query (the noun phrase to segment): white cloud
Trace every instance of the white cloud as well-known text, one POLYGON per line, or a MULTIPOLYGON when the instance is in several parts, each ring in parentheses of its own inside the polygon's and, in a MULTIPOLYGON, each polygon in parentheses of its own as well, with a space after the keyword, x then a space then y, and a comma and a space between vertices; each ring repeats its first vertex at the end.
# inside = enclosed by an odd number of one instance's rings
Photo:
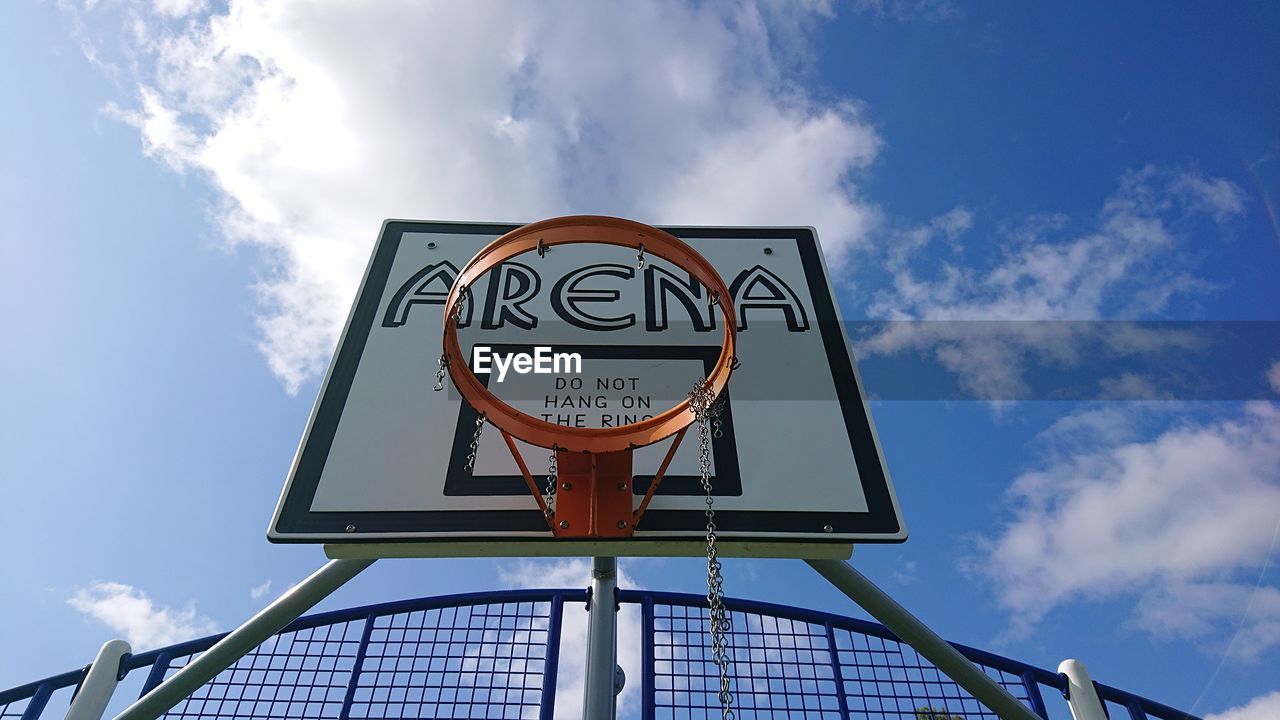
POLYGON ((1222 712, 1204 716, 1206 720, 1274 720, 1280 717, 1280 690, 1271 692, 1254 698, 1244 705, 1228 709, 1222 712))
POLYGON ((153 7, 157 14, 172 18, 181 18, 202 10, 203 10, 206 4, 206 0, 154 0, 153 7))
POLYGON ((224 12, 178 25, 152 20, 150 34, 125 52, 140 55, 137 100, 122 101, 113 113, 139 127, 147 152, 172 167, 206 176, 219 195, 218 219, 228 239, 264 249, 267 264, 259 285, 261 347, 273 370, 290 391, 319 373, 329 357, 379 223, 386 217, 528 221, 573 211, 620 214, 655 223, 816 224, 834 267, 863 242, 880 215, 857 191, 856 180, 876 156, 881 142, 852 101, 812 99, 797 86, 811 26, 833 14, 829 2, 712 4, 668 0, 607 6, 572 2, 348 5, 299 0, 265 4, 232 0, 224 12))
POLYGON ((1244 212, 1245 195, 1240 187, 1222 178, 1210 178, 1191 172, 1183 172, 1173 184, 1173 190, 1181 195, 1185 201, 1195 210, 1212 214, 1220 223, 1244 212))
MULTIPOLYGON (((524 560, 517 563, 504 565, 499 570, 499 580, 505 586, 511 588, 583 588, 591 585, 592 571, 592 562, 582 559, 556 559, 554 560, 524 560)), ((635 582, 620 564, 618 571, 618 587, 636 587, 635 582)))
MULTIPOLYGON (((1095 224, 1083 231, 1073 231, 1071 222, 1063 216, 1035 216, 993 238, 1002 250, 985 270, 944 260, 934 278, 920 278, 912 265, 896 262, 891 287, 877 294, 868 312, 874 317, 894 319, 955 320, 1092 320, 1106 317, 1147 318, 1166 310, 1174 296, 1205 289, 1207 285, 1175 269, 1180 236, 1177 228, 1183 215, 1200 210, 1182 203, 1179 187, 1193 181, 1243 192, 1226 180, 1183 174, 1176 177, 1152 167, 1122 175, 1117 191, 1105 201, 1095 224)), ((963 223, 950 223, 953 237, 971 227, 972 217, 965 214, 963 223)), ((926 225, 947 227, 946 219, 956 214, 955 210, 926 225)))
POLYGON ((895 579, 899 584, 906 585, 914 583, 919 579, 919 575, 916 561, 906 561, 900 565, 895 569, 893 574, 895 579))
POLYGON ((889 268, 895 272, 905 271, 911 258, 936 239, 940 238, 946 241, 954 251, 960 249, 959 238, 973 226, 973 213, 962 206, 957 206, 946 213, 935 217, 925 224, 894 233, 889 243, 887 263, 889 268))
POLYGON ((1160 390, 1151 379, 1134 373, 1125 372, 1116 377, 1099 379, 1100 399, 1112 399, 1173 400, 1171 394, 1167 391, 1160 390))
POLYGON ((269 579, 258 585, 250 588, 249 593, 251 599, 256 600, 260 599, 266 595, 270 590, 272 581, 269 579))
POLYGON ((1267 374, 1268 381, 1271 387, 1275 392, 1280 393, 1280 361, 1278 361, 1272 365, 1267 374))
POLYGON ((853 7, 860 12, 866 12, 904 22, 918 19, 928 21, 940 21, 954 18, 960 15, 958 8, 949 0, 854 0, 853 7))
MULTIPOLYGON (((556 715, 567 720, 579 720, 581 715, 585 673, 585 654, 588 620, 587 613, 580 604, 566 604, 564 609, 559 671, 557 676, 556 715)), ((566 560, 526 561, 500 568, 500 581, 508 587, 581 588, 591 584, 592 562, 581 559, 566 560)), ((624 604, 618 614, 618 664, 622 666, 627 680, 618 701, 619 717, 624 716, 624 708, 638 707, 641 673, 639 647, 648 640, 642 639, 639 608, 633 604, 624 604)), ((617 581, 619 588, 638 587, 634 581, 619 564, 617 581)))
POLYGON ((1095 451, 1100 447, 1121 445, 1139 441, 1143 436, 1141 425, 1137 420, 1144 415, 1172 416, 1179 406, 1167 403, 1143 403, 1125 404, 1103 403, 1083 407, 1057 419, 1039 435, 1039 439, 1050 452, 1055 461, 1065 461, 1070 454, 1081 454, 1095 451))
POLYGON ((1256 661, 1264 652, 1280 645, 1280 589, 1246 582, 1188 581, 1175 580, 1163 583, 1142 594, 1136 606, 1131 625, 1158 638, 1193 638, 1211 651, 1248 662, 1256 661))
MULTIPOLYGON (((1206 217, 1215 226, 1232 218, 1229 199, 1244 193, 1227 180, 1148 167, 1122 175, 1116 191, 1104 202, 1096 221, 1081 229, 1064 215, 1039 215, 1004 228, 991 238, 999 251, 992 258, 974 261, 963 254, 962 238, 973 230, 974 216, 960 207, 919 227, 893 233, 884 264, 891 276, 888 287, 874 294, 866 313, 875 319, 945 321, 895 324, 858 344, 862 356, 911 352, 931 355, 955 375, 963 388, 982 398, 1020 398, 1027 392, 1026 369, 1032 360, 1061 366, 1077 363, 1086 344, 1099 342, 1115 356, 1195 346, 1198 340, 1182 331, 1163 332, 1126 324, 1043 322, 1166 318, 1176 302, 1202 294, 1213 286, 1183 269, 1182 254, 1192 227, 1202 229, 1206 217), (919 252, 939 236, 947 240, 952 253, 932 253, 936 266, 929 268, 919 252)), ((1139 390, 1143 379, 1119 377, 1100 388, 1104 394, 1139 390)))
POLYGON ((113 582, 96 582, 85 588, 77 589, 67 601, 72 608, 106 626, 129 642, 135 651, 160 647, 210 634, 218 628, 211 619, 197 614, 194 605, 179 609, 158 605, 144 592, 130 585, 113 582))
MULTIPOLYGON (((1280 589, 1257 585, 1260 569, 1271 559, 1280 525, 1280 406, 1251 402, 1237 417, 1174 427, 1147 442, 1121 442, 1055 455, 1042 467, 1019 476, 1009 491, 1014 516, 995 537, 985 540, 969 569, 994 581, 1001 604, 1014 615, 1015 633, 1026 631, 1052 609, 1075 600, 1137 596, 1130 625, 1159 637, 1202 639, 1227 636, 1239 626, 1230 654, 1248 660, 1280 644, 1280 589)), ((1094 414, 1076 426, 1054 430, 1078 441, 1082 429, 1111 427, 1115 418, 1094 414)))

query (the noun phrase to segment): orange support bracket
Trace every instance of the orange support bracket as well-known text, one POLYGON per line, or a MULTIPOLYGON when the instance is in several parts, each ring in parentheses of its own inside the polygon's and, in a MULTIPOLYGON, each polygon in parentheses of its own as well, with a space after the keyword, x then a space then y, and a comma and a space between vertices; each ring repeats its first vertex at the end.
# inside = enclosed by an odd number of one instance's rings
POLYGON ((638 508, 632 511, 633 450, 599 453, 573 452, 559 449, 555 450, 558 473, 554 513, 550 510, 517 447, 512 436, 505 430, 500 431, 532 495, 545 516, 554 535, 561 538, 631 537, 648 507, 686 433, 686 427, 677 433, 638 508))
POLYGON ((587 537, 630 537, 633 532, 632 503, 632 451, 628 449, 614 452, 596 453, 571 452, 566 450, 556 450, 558 469, 555 516, 552 531, 558 537, 580 538, 587 537))

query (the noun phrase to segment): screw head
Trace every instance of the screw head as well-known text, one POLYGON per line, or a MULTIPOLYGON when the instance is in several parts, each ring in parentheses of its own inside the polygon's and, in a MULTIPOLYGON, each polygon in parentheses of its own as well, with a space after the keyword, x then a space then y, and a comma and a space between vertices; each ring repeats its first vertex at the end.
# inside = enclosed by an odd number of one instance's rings
POLYGON ((567 491, 572 491, 572 483, 568 482, 563 482, 560 489, 567 491))
POLYGON ((823 531, 827 533, 832 533, 834 529, 832 525, 828 524, 823 526, 823 531))
POLYGON ((428 249, 434 249, 437 247, 437 243, 433 241, 427 244, 428 249))
POLYGON ((354 524, 350 524, 345 527, 345 532, 350 533, 352 533, 356 531, 356 527, 354 524))
POLYGON ((615 665, 615 674, 614 683, 615 695, 621 692, 624 687, 625 687, 626 679, 625 673, 623 669, 620 665, 615 665))
POLYGON ((619 482, 616 488, 620 491, 626 491, 628 488, 628 484, 625 482, 619 482))
POLYGON ((620 529, 624 529, 628 526, 628 522, 625 520, 622 520, 618 521, 617 526, 620 529))
POLYGON ((772 255, 774 250, 770 247, 765 247, 763 251, 764 255, 772 255))
POLYGON ((568 529, 570 524, 568 520, 564 520, 560 521, 559 526, 562 529, 568 529))

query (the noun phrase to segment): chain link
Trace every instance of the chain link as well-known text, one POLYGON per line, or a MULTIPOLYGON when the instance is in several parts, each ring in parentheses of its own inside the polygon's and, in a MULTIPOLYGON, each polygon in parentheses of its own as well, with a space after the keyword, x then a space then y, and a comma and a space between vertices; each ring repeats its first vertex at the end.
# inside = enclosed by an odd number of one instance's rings
POLYGON ((707 542, 707 575, 709 616, 712 639, 712 662, 718 667, 720 674, 720 688, 717 696, 722 708, 722 720, 733 720, 735 714, 732 708, 733 698, 731 691, 730 660, 728 636, 731 631, 731 620, 724 605, 722 567, 718 557, 714 502, 711 479, 711 450, 710 445, 713 424, 717 438, 720 431, 719 414, 722 407, 722 397, 713 397, 704 379, 699 379, 689 397, 691 407, 695 413, 699 436, 699 463, 702 486, 706 494, 707 542))
POLYGON ((459 289, 458 300, 454 307, 453 318, 456 323, 461 325, 461 320, 465 307, 469 302, 471 298, 471 290, 469 286, 464 285, 459 289))
POLYGON ((473 471, 476 460, 477 451, 486 418, 484 414, 478 414, 475 424, 473 438, 470 444, 468 459, 466 464, 463 469, 470 474, 473 471))
POLYGON ((722 428, 721 415, 725 402, 726 394, 724 392, 716 398, 714 403, 711 408, 710 413, 712 424, 712 434, 715 439, 719 439, 723 436, 722 428))
MULTIPOLYGON (((465 304, 470 296, 470 291, 469 287, 465 285, 461 287, 459 294, 459 300, 454 307, 452 315, 454 322, 460 324, 465 304)), ((446 373, 446 369, 449 365, 449 360, 446 354, 442 353, 439 358, 436 374, 436 382, 433 388, 436 392, 444 390, 444 380, 446 373)), ((477 430, 477 439, 480 433, 477 430)))
POLYGON ((546 486, 544 492, 544 500, 546 507, 546 515, 549 519, 554 517, 555 513, 555 506, 556 492, 558 477, 558 471, 557 448, 552 447, 550 454, 546 486))
POLYGON ((446 354, 442 353, 438 360, 438 367, 436 373, 436 382, 433 390, 437 392, 444 390, 444 379, 449 362, 446 354))

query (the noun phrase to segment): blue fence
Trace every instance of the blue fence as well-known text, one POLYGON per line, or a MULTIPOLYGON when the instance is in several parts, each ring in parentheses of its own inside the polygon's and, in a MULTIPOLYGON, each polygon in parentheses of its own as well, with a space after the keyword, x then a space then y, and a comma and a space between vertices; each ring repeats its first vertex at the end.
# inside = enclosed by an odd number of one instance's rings
MULTIPOLYGON (((423 598, 322 613, 300 618, 173 708, 167 717, 185 720, 220 718, 369 719, 553 718, 566 606, 588 602, 583 590, 520 590, 423 598)), ((793 607, 730 599, 735 704, 740 719, 979 720, 996 716, 882 626, 862 620, 793 607)), ((618 592, 617 604, 640 609, 640 694, 629 714, 648 720, 719 718, 718 671, 709 658, 704 596, 627 590, 618 592)), ((1061 720, 1063 712, 1051 712, 1044 699, 1065 690, 1065 679, 1053 672, 957 644, 956 648, 1043 719, 1061 720)), ((30 720, 63 715, 66 705, 50 698, 72 695, 87 670, 72 671, 0 692, 0 720, 30 720)), ((136 672, 144 676, 139 694, 145 694, 223 637, 216 635, 122 658, 118 674, 123 679, 136 672)), ((1149 720, 1199 720, 1188 714, 1101 683, 1096 687, 1113 720, 1149 720)))

